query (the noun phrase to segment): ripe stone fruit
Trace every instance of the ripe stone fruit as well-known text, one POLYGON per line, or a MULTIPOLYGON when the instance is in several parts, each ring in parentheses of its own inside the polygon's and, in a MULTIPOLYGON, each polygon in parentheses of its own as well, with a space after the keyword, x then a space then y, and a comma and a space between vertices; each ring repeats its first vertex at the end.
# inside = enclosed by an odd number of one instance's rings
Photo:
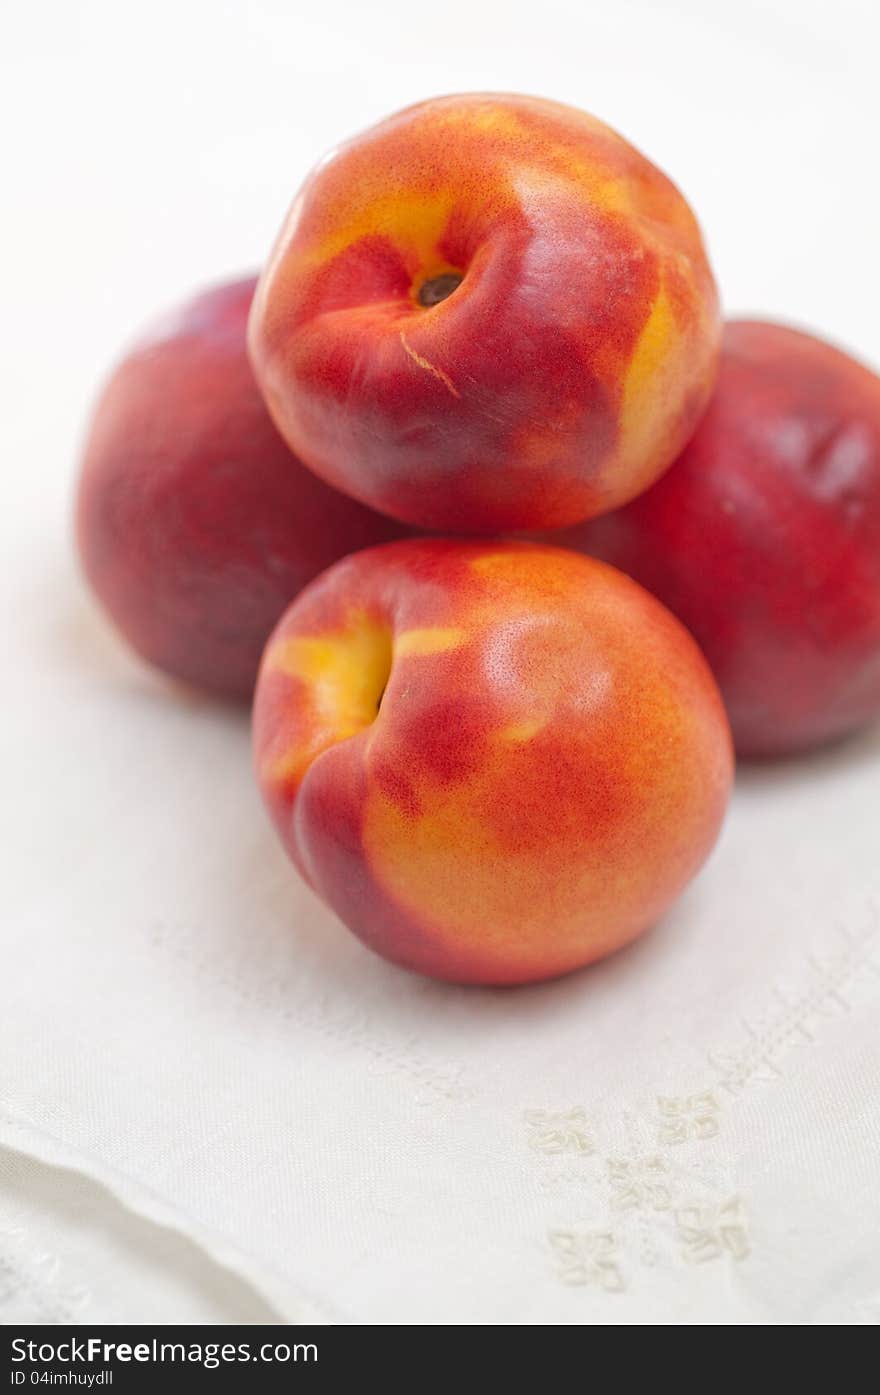
POLYGON ((292 597, 323 568, 351 550, 400 536, 406 530, 327 487, 295 458, 276 431, 263 404, 247 359, 244 333, 256 278, 250 277, 200 294, 147 333, 116 368, 95 411, 84 455, 77 502, 78 541, 83 566, 94 591, 119 631, 144 658, 176 677, 226 696, 250 697, 264 641, 292 597))
POLYGON ((715 285, 694 215, 676 187, 631 145, 591 116, 551 101, 504 95, 459 95, 428 101, 399 113, 345 145, 316 169, 297 196, 255 297, 249 335, 253 364, 271 413, 293 450, 324 479, 374 507, 425 529, 477 533, 562 527, 620 505, 649 485, 682 449, 708 400, 715 374, 719 324, 715 285))
POLYGON ((690 628, 710 662, 726 702, 738 751, 745 756, 770 757, 800 751, 843 735, 880 715, 880 377, 820 339, 770 322, 732 322, 725 328, 719 383, 711 405, 677 464, 648 492, 619 512, 559 538, 618 565, 656 594, 690 628))
POLYGON ((514 984, 560 975, 609 953, 650 927, 695 873, 715 842, 728 798, 732 769, 729 729, 714 681, 693 639, 655 599, 620 572, 576 553, 532 544, 419 539, 367 550, 336 564, 302 593, 272 634, 261 667, 254 708, 255 759, 264 796, 286 849, 309 884, 362 940, 392 961, 431 976, 467 983, 514 984))

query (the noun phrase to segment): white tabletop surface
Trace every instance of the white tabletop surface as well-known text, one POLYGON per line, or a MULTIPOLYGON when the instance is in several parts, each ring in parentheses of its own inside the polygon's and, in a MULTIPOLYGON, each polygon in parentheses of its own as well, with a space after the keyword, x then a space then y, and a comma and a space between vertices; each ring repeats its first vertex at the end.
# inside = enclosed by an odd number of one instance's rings
POLYGON ((811 759, 742 775, 726 831, 708 869, 655 934, 610 963, 557 984, 516 993, 465 991, 412 979, 369 955, 300 887, 269 830, 251 781, 246 717, 170 687, 137 663, 107 629, 78 581, 68 520, 78 446, 98 381, 138 324, 196 287, 260 263, 299 179, 326 147, 399 106, 441 91, 496 88, 540 93, 586 107, 622 131, 677 179, 701 217, 729 313, 768 314, 816 328, 880 366, 877 6, 870 0, 705 1, 449 0, 434 11, 394 2, 162 0, 146 5, 14 1, 7 12, 0 84, 4 136, 2 383, 3 502, 2 953, 0 1035, 0 1314, 10 1320, 646 1323, 877 1323, 880 1319, 880 1055, 877 1024, 880 993, 880 733, 811 759))

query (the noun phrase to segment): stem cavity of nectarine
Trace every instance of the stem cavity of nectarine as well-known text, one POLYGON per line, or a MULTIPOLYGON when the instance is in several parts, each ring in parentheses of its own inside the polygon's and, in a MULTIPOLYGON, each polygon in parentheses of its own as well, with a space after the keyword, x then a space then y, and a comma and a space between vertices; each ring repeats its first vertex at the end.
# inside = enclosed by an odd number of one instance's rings
POLYGON ((454 293, 461 284, 464 277, 459 273, 447 272, 435 276, 424 281, 419 288, 417 295, 418 302, 422 307, 429 308, 440 303, 454 293))

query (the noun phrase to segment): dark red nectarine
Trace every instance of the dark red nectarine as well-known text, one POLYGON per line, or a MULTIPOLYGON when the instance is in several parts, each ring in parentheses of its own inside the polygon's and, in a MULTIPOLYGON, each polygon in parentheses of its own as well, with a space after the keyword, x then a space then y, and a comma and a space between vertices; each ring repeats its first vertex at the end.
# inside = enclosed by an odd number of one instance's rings
POLYGON ((400 536, 407 530, 333 490, 300 463, 279 436, 263 404, 246 356, 245 333, 256 278, 250 277, 200 294, 146 334, 115 370, 95 411, 84 455, 77 504, 78 545, 87 578, 117 628, 144 658, 176 677, 221 694, 244 699, 251 694, 264 641, 290 600, 322 569, 350 551, 400 536))
POLYGON ((809 335, 769 322, 732 322, 725 329, 718 386, 708 410, 681 457, 655 486, 619 512, 559 535, 558 540, 608 560, 637 579, 668 605, 691 630, 710 661, 726 702, 738 751, 747 756, 770 756, 799 750, 836 738, 880 715, 880 378, 841 351, 809 335))

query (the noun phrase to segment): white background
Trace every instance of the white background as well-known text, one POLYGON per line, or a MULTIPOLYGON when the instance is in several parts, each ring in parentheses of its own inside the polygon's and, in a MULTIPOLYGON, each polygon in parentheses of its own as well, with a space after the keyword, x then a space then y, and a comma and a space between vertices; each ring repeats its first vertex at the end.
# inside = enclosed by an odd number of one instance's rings
POLYGON ((372 1321, 880 1321, 880 1275, 863 1238, 877 1222, 877 1063, 871 949, 877 876, 877 736, 776 772, 746 773, 714 862, 667 927, 614 965, 530 995, 462 994, 413 981, 370 958, 299 889, 269 833, 250 783, 246 720, 147 675, 108 633, 80 587, 70 549, 69 510, 79 444, 97 383, 138 325, 197 286, 259 264, 303 173, 333 143, 405 103, 449 90, 516 89, 583 105, 622 131, 680 183, 703 223, 728 313, 762 313, 809 325, 880 365, 879 11, 872 0, 653 3, 648 0, 340 4, 14 0, 4 8, 0 121, 4 133, 2 315, 3 778, 4 944, 0 1285, 16 1316, 253 1318, 271 1312, 372 1321), (647 1157, 661 1138, 671 1209, 655 1211, 645 1188, 626 1206, 608 1181, 617 1155, 647 1157), (743 1083, 719 1066, 718 1045, 752 1036, 770 1055, 743 1083), (696 1135, 657 1123, 657 1098, 687 1099, 709 1094, 696 1135), (583 1109, 590 1125, 570 1124, 557 1154, 527 1112, 583 1109), (587 1260, 608 1233, 614 1257, 604 1268, 587 1260), (694 1263, 690 1223, 712 1250, 694 1263), (735 1197, 736 1221, 705 1220, 735 1197))

